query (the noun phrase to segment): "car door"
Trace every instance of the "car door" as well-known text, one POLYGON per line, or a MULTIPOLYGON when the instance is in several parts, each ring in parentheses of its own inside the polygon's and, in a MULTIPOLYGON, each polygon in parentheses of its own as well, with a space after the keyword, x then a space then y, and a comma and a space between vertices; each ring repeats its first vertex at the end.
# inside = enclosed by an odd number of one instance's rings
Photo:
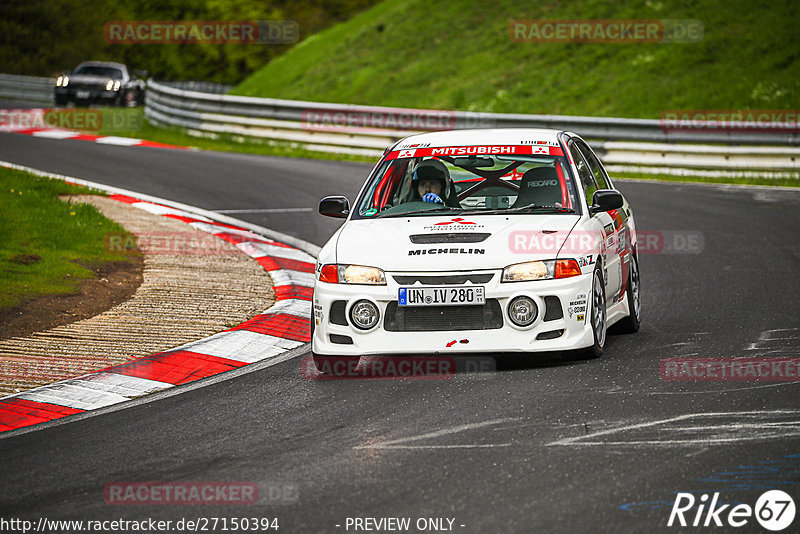
MULTIPOLYGON (((619 253, 621 242, 619 232, 621 226, 615 218, 618 214, 610 212, 598 212, 591 216, 590 221, 591 227, 602 236, 601 253, 603 261, 603 274, 606 298, 607 303, 616 302, 622 285, 622 264, 619 253)), ((580 139, 570 139, 568 146, 587 199, 587 205, 591 206, 594 192, 604 187, 599 187, 591 166, 579 147, 580 139)), ((605 179, 601 183, 606 184, 605 179)))
MULTIPOLYGON (((608 212, 614 221, 617 247, 617 254, 619 258, 619 268, 620 286, 618 300, 622 300, 627 285, 629 264, 632 260, 635 232, 630 206, 625 200, 623 206, 619 209, 608 212)), ((586 159, 600 189, 615 189, 602 164, 588 145, 581 139, 576 139, 577 145, 586 159)))

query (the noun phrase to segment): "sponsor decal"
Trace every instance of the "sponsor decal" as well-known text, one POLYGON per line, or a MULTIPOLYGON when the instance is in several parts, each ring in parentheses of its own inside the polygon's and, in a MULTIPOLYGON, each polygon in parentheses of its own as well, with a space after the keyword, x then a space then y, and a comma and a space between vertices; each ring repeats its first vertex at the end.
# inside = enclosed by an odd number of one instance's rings
POLYGON ((417 143, 415 144, 411 144, 401 145, 397 148, 399 149, 403 149, 420 148, 426 148, 430 146, 430 143, 417 143))
POLYGON ((584 314, 580 314, 576 316, 576 318, 578 322, 583 322, 585 317, 585 315, 584 314))
POLYGON ((531 181, 527 182, 526 186, 530 188, 542 187, 547 186, 558 186, 559 182, 556 180, 540 180, 536 181, 531 181))
POLYGON ((322 322, 324 317, 323 308, 322 306, 315 302, 313 307, 314 309, 315 324, 318 326, 322 322))
POLYGON ((558 147, 559 145, 557 141, 547 140, 523 140, 518 143, 521 145, 542 145, 558 147))
POLYGON ((415 154, 416 150, 415 149, 411 149, 409 150, 401 150, 398 155, 397 157, 400 158, 413 158, 415 154))
POLYGON ((580 267, 586 267, 591 265, 594 264, 595 260, 594 256, 590 255, 586 256, 584 256, 577 259, 578 262, 580 267))
POLYGON ((474 225, 477 223, 473 222, 467 221, 462 218, 458 217, 460 218, 453 218, 452 220, 435 223, 435 226, 447 225, 456 224, 470 225, 474 225))
POLYGON ((446 221, 442 221, 432 225, 428 225, 423 227, 424 230, 433 231, 445 230, 449 231, 458 230, 472 230, 482 228, 484 228, 484 225, 478 224, 472 221, 465 220, 464 218, 458 217, 446 221))
POLYGON ((408 256, 432 255, 451 254, 473 254, 484 255, 486 249, 471 248, 467 249, 461 248, 432 248, 428 249, 415 249, 409 250, 408 256))
POLYGON ((461 340, 453 340, 447 343, 446 346, 447 348, 451 347, 457 343, 466 344, 470 343, 468 339, 463 339, 461 340))
POLYGON ((547 146, 545 152, 541 151, 542 147, 527 145, 485 145, 481 146, 459 146, 418 148, 414 149, 414 154, 409 156, 407 150, 394 150, 386 155, 387 160, 410 157, 453 156, 482 155, 507 155, 520 154, 524 155, 541 154, 545 154, 553 156, 564 156, 563 152, 560 147, 554 146, 547 146))
MULTIPOLYGON (((581 313, 585 314, 586 310, 586 306, 584 305, 576 305, 578 306, 569 305, 567 311, 568 309, 568 314, 570 319, 572 318, 573 314, 581 313)), ((579 322, 582 319, 578 319, 579 322)))

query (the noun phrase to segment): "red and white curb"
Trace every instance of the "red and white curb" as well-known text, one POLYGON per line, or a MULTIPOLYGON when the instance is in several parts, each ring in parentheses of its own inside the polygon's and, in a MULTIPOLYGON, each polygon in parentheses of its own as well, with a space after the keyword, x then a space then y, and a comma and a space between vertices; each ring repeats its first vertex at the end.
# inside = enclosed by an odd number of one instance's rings
POLYGON ((49 110, 41 108, 23 109, 4 110, 9 113, 25 114, 26 118, 25 122, 36 124, 34 127, 16 124, 6 124, 0 119, 0 132, 21 134, 42 138, 64 140, 73 140, 94 142, 100 144, 135 147, 145 147, 184 150, 191 150, 190 147, 166 144, 134 138, 114 136, 100 136, 73 130, 54 127, 49 127, 45 124, 44 115, 49 110))
MULTIPOLYGON (((143 200, 144 195, 114 192, 111 198, 150 212, 183 221, 195 228, 212 234, 233 244, 260 264, 271 275, 277 302, 263 313, 228 330, 163 352, 66 380, 0 398, 0 432, 13 430, 125 402, 144 395, 174 387, 275 357, 310 341, 310 321, 315 259, 310 253, 247 229, 248 223, 229 224, 233 219, 185 206, 192 211, 174 207, 183 205, 167 201, 171 206, 152 200, 143 200)), ((112 192, 121 190, 72 178, 37 171, 36 173, 58 178, 112 192)), ((311 252, 316 252, 316 246, 285 236, 311 252)), ((0 162, 2 166, 30 169, 0 162)))

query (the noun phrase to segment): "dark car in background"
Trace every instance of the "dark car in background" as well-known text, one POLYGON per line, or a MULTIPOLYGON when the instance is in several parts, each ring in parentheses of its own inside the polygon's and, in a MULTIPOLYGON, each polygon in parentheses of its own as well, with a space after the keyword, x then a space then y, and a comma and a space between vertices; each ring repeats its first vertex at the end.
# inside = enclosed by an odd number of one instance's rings
POLYGON ((57 77, 54 96, 56 105, 67 105, 71 103, 77 105, 88 105, 101 104, 132 107, 140 105, 144 102, 145 82, 130 73, 124 64, 111 62, 88 61, 80 64, 70 73, 66 73, 57 77))

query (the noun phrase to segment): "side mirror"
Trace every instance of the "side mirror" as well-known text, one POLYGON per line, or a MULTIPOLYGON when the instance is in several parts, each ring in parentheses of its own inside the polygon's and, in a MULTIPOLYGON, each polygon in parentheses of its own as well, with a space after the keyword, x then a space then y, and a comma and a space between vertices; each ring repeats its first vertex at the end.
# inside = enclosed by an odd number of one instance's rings
POLYGON ((350 212, 349 200, 343 196, 329 196, 322 199, 319 205, 319 213, 326 216, 337 218, 347 218, 350 212))
POLYGON ((605 212, 623 207, 623 197, 618 191, 607 189, 595 191, 592 200, 592 205, 589 209, 591 214, 593 215, 597 213, 605 212))

